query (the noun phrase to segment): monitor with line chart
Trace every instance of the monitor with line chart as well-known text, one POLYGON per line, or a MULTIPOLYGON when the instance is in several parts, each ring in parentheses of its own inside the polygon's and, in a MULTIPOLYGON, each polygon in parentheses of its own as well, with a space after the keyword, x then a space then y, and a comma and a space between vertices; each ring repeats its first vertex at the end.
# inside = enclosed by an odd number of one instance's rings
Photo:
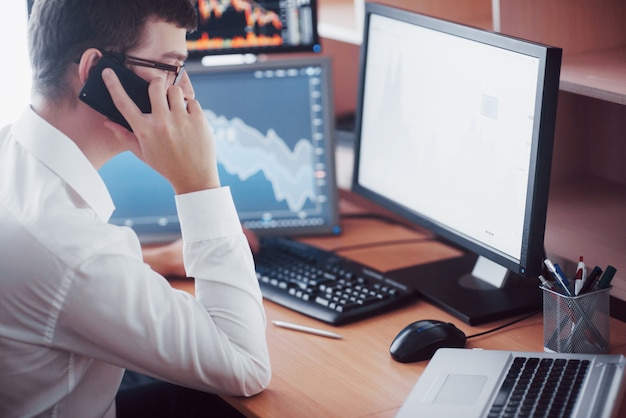
MULTIPOLYGON (((213 130, 217 148, 219 173, 222 185, 230 187, 242 225, 262 235, 302 235, 339 232, 332 134, 333 130, 330 67, 329 59, 322 57, 308 59, 270 61, 244 65, 209 67, 191 64, 188 71, 198 99, 213 130)), ((128 152, 114 158, 99 170, 117 207, 110 222, 133 227, 143 242, 165 242, 176 238, 180 232, 172 188, 166 180, 128 152)))

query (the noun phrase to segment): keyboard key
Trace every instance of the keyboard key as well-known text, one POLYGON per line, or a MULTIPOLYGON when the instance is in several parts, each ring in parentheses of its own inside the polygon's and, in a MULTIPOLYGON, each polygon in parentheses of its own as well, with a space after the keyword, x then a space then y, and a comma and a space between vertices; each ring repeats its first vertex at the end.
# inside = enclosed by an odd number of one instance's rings
POLYGON ((493 418, 516 417, 569 417, 573 410, 588 368, 589 361, 553 359, 521 358, 514 359, 487 416, 493 418))

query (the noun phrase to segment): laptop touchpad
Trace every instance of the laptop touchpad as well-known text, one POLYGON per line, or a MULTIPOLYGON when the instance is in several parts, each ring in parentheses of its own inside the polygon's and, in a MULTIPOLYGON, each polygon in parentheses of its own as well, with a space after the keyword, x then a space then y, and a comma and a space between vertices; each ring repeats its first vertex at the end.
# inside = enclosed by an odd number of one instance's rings
POLYGON ((457 375, 439 374, 435 380, 431 388, 434 399, 432 403, 436 404, 455 405, 473 405, 478 398, 487 380, 487 376, 479 375, 457 375), (435 386, 440 386, 438 391, 435 386))

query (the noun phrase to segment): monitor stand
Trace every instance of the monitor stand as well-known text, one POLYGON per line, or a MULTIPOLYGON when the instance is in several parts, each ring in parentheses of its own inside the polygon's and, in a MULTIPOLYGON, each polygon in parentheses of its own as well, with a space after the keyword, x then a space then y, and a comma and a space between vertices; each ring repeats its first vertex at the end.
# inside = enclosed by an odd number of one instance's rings
POLYGON ((475 254, 467 254, 460 257, 440 261, 386 272, 390 277, 416 290, 423 298, 471 325, 478 325, 542 309, 542 296, 539 286, 539 282, 531 277, 525 278, 510 272, 503 285, 499 287, 477 278, 472 275, 478 258, 475 254))

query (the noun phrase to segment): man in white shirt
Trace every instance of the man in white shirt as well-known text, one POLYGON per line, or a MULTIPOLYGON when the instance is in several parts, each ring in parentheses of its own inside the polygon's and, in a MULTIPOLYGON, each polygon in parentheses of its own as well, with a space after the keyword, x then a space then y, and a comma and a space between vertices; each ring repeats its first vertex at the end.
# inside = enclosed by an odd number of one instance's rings
POLYGON ((250 249, 242 230, 228 188, 221 187, 217 172, 215 149, 211 132, 182 65, 187 55, 185 34, 196 25, 195 11, 188 0, 37 0, 30 14, 29 42, 33 72, 32 104, 13 125, 0 130, 0 417, 116 417, 115 396, 126 368, 184 387, 219 394, 252 396, 268 386, 271 373, 265 334, 265 316, 250 249), (97 170, 113 156, 128 149, 169 180, 174 188, 184 243, 184 262, 187 275, 195 278, 195 297, 171 288, 167 281, 144 263, 138 239, 130 229, 107 224, 114 206, 97 170), (134 133, 106 118, 76 98, 92 68, 107 51, 123 55, 120 63, 150 83, 151 114, 141 114, 110 70, 101 74, 118 108, 134 133))

